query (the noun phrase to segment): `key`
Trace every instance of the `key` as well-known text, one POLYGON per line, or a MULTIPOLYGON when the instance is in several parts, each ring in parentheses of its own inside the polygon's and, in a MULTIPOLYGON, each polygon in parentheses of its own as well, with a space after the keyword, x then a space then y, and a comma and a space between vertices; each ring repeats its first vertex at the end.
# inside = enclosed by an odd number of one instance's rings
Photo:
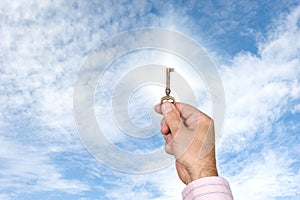
POLYGON ((169 101, 170 102, 175 103, 175 98, 171 96, 170 95, 171 91, 170 86, 170 72, 174 72, 174 68, 166 68, 166 91, 165 89, 166 96, 162 97, 161 100, 161 104, 165 102, 165 101, 169 101))

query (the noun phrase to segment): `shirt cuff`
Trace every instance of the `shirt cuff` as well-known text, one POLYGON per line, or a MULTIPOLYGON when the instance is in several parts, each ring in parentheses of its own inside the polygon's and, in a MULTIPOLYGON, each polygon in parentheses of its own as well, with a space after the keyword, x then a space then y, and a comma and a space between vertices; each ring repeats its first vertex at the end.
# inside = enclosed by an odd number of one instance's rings
POLYGON ((214 200, 216 199, 221 200, 233 200, 233 198, 231 190, 229 184, 224 178, 215 176, 211 176, 213 177, 209 177, 201 178, 197 180, 193 181, 186 186, 182 193, 183 199, 184 200, 214 200))

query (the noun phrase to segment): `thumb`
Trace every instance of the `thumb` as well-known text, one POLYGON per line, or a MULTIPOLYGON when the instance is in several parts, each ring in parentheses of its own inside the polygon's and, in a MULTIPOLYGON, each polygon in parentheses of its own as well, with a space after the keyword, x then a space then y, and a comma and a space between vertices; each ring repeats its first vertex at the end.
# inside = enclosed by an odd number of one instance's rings
POLYGON ((177 109, 174 104, 169 102, 166 102, 162 104, 161 107, 162 114, 164 115, 164 120, 165 122, 168 126, 172 134, 176 134, 180 129, 183 124, 181 119, 179 111, 177 109))

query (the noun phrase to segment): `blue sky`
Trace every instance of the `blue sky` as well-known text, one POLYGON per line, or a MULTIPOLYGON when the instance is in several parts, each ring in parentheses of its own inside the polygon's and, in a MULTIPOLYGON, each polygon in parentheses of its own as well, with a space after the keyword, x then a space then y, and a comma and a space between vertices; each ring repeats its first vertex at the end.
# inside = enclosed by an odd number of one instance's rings
MULTIPOLYGON (((5 0, 0 2, 0 169, 0 199, 167 199, 181 199, 181 192, 184 186, 178 179, 173 164, 154 173, 136 174, 129 174, 116 171, 98 162, 85 148, 81 142, 75 126, 73 114, 73 95, 75 82, 82 64, 91 52, 104 41, 118 33, 136 28, 157 27, 178 31, 188 36, 205 48, 217 67, 224 85, 226 100, 226 115, 221 137, 217 144, 217 157, 220 176, 226 177, 231 185, 235 199, 259 199, 291 200, 300 198, 300 127, 299 123, 300 111, 300 39, 300 6, 298 0, 248 1, 56 1, 23 1, 5 0)), ((110 140, 118 141, 121 147, 132 147, 131 141, 121 140, 116 133, 110 140)), ((142 151, 153 146, 147 144, 136 147, 142 151)), ((157 145, 162 145, 162 138, 156 137, 153 142, 157 145)), ((199 109, 208 110, 209 101, 199 109)), ((146 102, 149 107, 152 102, 146 102)))

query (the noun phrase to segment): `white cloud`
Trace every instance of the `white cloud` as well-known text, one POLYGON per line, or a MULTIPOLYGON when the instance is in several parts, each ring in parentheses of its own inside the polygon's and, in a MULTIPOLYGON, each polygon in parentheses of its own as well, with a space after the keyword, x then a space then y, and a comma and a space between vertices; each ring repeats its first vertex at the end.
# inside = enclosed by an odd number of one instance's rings
POLYGON ((79 69, 85 55, 100 42, 115 33, 131 28, 133 23, 138 27, 149 26, 157 22, 155 14, 143 21, 135 17, 141 9, 150 10, 149 3, 136 3, 131 6, 140 8, 131 10, 129 22, 127 16, 128 7, 110 5, 110 1, 102 2, 98 5, 90 5, 81 1, 71 4, 58 1, 53 2, 47 1, 41 3, 35 0, 31 3, 10 1, 9 3, 2 1, 0 8, 1 25, 0 34, 1 39, 0 48, 1 53, 0 86, 1 134, 5 137, 1 137, 1 160, 5 161, 1 171, 1 185, 5 185, 5 189, 9 190, 13 188, 16 196, 21 194, 48 191, 59 191, 74 194, 89 190, 90 186, 85 184, 78 180, 65 179, 63 166, 57 166, 55 162, 50 155, 56 152, 64 152, 73 148, 80 148, 78 137, 74 137, 74 128, 72 108, 73 86, 79 69), (94 13, 95 9, 99 9, 94 13))
POLYGON ((53 163, 48 157, 45 153, 34 147, 27 145, 23 145, 7 139, 1 136, 0 139, 0 144, 1 148, 0 153, 1 162, 0 167, 0 181, 1 189, 4 191, 14 188, 13 194, 8 194, 7 197, 16 196, 22 193, 33 193, 36 191, 59 191, 68 193, 73 194, 77 194, 89 190, 89 186, 76 179, 65 179, 60 171, 53 163))
POLYGON ((94 165, 89 168, 93 173, 93 177, 97 177, 104 181, 110 187, 106 187, 102 184, 93 186, 100 191, 106 191, 102 194, 99 197, 107 199, 143 199, 156 200, 160 199, 169 200, 178 200, 182 199, 181 191, 184 189, 184 185, 179 179, 176 174, 175 167, 174 165, 165 168, 159 171, 153 173, 137 174, 127 174, 115 172, 113 175, 105 170, 104 170, 97 165, 94 165))
MULTIPOLYGON (((282 26, 285 26, 285 31, 274 32, 272 36, 276 35, 263 44, 259 42, 260 52, 258 56, 247 53, 242 53, 236 56, 232 62, 232 66, 223 66, 221 72, 225 89, 227 106, 227 117, 223 135, 224 139, 231 139, 236 143, 241 134, 246 133, 244 136, 250 138, 259 130, 263 132, 265 127, 271 126, 273 121, 281 117, 291 107, 293 102, 299 98, 300 56, 299 50, 300 46, 298 37, 300 33, 299 27, 294 18, 300 18, 300 9, 296 9, 288 16, 286 20, 281 22, 282 26), (294 16, 291 20, 290 16, 294 16)), ((233 147, 239 149, 242 147, 237 144, 233 147)))
POLYGON ((300 104, 295 105, 292 109, 292 113, 296 113, 300 112, 300 104))
POLYGON ((10 199, 9 195, 3 194, 0 193, 0 199, 3 200, 9 200, 10 199))
MULTIPOLYGON (((8 189, 14 188, 16 193, 42 191, 62 191, 73 194, 88 190, 94 187, 91 183, 87 185, 76 179, 72 180, 64 178, 63 171, 47 156, 53 152, 62 152, 75 144, 78 148, 77 139, 74 135, 72 108, 72 90, 76 76, 84 57, 101 41, 115 33, 134 27, 155 26, 174 27, 180 31, 185 24, 191 25, 189 18, 173 10, 167 12, 174 17, 166 15, 159 17, 154 14, 147 15, 153 6, 148 2, 142 1, 124 6, 111 5, 110 1, 101 1, 101 5, 90 6, 82 1, 77 2, 77 9, 73 8, 71 4, 58 1, 33 1, 32 5, 24 1, 0 1, 0 39, 1 64, 0 73, 0 119, 0 132, 6 137, 0 137, 0 147, 1 167, 1 184, 8 189), (36 132, 29 130, 19 130, 13 133, 5 130, 19 125, 23 129, 31 124, 21 125, 25 118, 30 120, 36 132), (27 144, 24 138, 32 139, 37 142, 33 144, 27 144)), ((290 108, 291 101, 299 98, 299 29, 296 25, 299 18, 299 9, 293 12, 286 20, 279 22, 280 30, 274 29, 268 41, 259 43, 259 56, 243 53, 235 57, 232 66, 224 66, 221 73, 223 77, 227 95, 228 109, 227 122, 221 144, 228 142, 228 150, 232 146, 234 151, 240 151, 261 126, 271 126, 270 122, 278 118, 290 108)), ((181 191, 184 187, 178 179, 174 167, 171 167, 156 173, 139 177, 135 176, 124 176, 111 172, 102 176, 110 176, 114 174, 125 179, 119 179, 119 188, 110 191, 107 195, 115 199, 124 199, 125 193, 130 200, 136 198, 139 193, 145 198, 160 199, 181 199, 181 191), (145 186, 134 192, 129 192, 141 183, 145 185, 149 183, 161 193, 160 197, 155 198, 152 191, 145 186)), ((290 177, 284 169, 291 161, 277 160, 273 157, 278 152, 268 151, 260 163, 261 169, 251 165, 234 177, 230 177, 237 199, 244 197, 247 188, 259 183, 272 184, 264 180, 264 170, 268 170, 264 165, 270 168, 276 165, 272 174, 279 176, 283 175, 282 181, 290 177), (253 169, 255 173, 253 178, 249 177, 253 169), (240 182, 238 178, 244 178, 245 182, 240 182)), ((105 180, 100 186, 107 190, 105 178, 101 177, 101 172, 97 171, 91 179, 98 176, 105 180)), ((251 195, 265 191, 256 187, 251 195)), ((270 197, 271 191, 267 190, 263 197, 270 197)), ((1 199, 10 198, 5 194, 0 194, 1 199)), ((299 112, 298 108, 295 104, 294 112, 299 112)), ((231 27, 237 27, 233 22, 231 27)), ((157 5, 161 7, 167 5, 157 5)))
POLYGON ((290 171, 289 167, 294 161, 290 159, 288 154, 283 152, 278 152, 268 149, 260 155, 256 155, 254 159, 252 164, 246 163, 239 163, 244 166, 243 170, 235 176, 231 178, 231 185, 234 195, 235 199, 255 199, 259 200, 268 199, 273 199, 277 197, 284 196, 286 197, 291 196, 295 196, 298 190, 299 183, 300 177, 299 173, 295 174, 290 171))
MULTIPOLYGON (((290 13, 284 18, 277 22, 275 27, 269 33, 269 35, 265 42, 259 41, 259 55, 253 55, 246 52, 241 53, 233 58, 231 66, 222 66, 221 74, 226 92, 227 112, 227 116, 222 137, 219 143, 219 156, 231 154, 239 158, 226 161, 226 158, 222 158, 223 165, 222 172, 227 175, 231 183, 234 193, 235 199, 273 199, 280 196, 291 197, 295 197, 297 189, 299 191, 299 173, 291 167, 296 161, 294 149, 299 149, 299 143, 293 139, 289 140, 285 138, 291 136, 289 125, 285 124, 277 124, 276 121, 280 120, 284 114, 298 112, 295 102, 299 101, 300 78, 300 43, 299 39, 300 31, 299 23, 300 17, 300 7, 290 13), (279 130, 276 126, 280 126, 279 130)), ((295 130, 297 135, 298 130, 295 130)))

